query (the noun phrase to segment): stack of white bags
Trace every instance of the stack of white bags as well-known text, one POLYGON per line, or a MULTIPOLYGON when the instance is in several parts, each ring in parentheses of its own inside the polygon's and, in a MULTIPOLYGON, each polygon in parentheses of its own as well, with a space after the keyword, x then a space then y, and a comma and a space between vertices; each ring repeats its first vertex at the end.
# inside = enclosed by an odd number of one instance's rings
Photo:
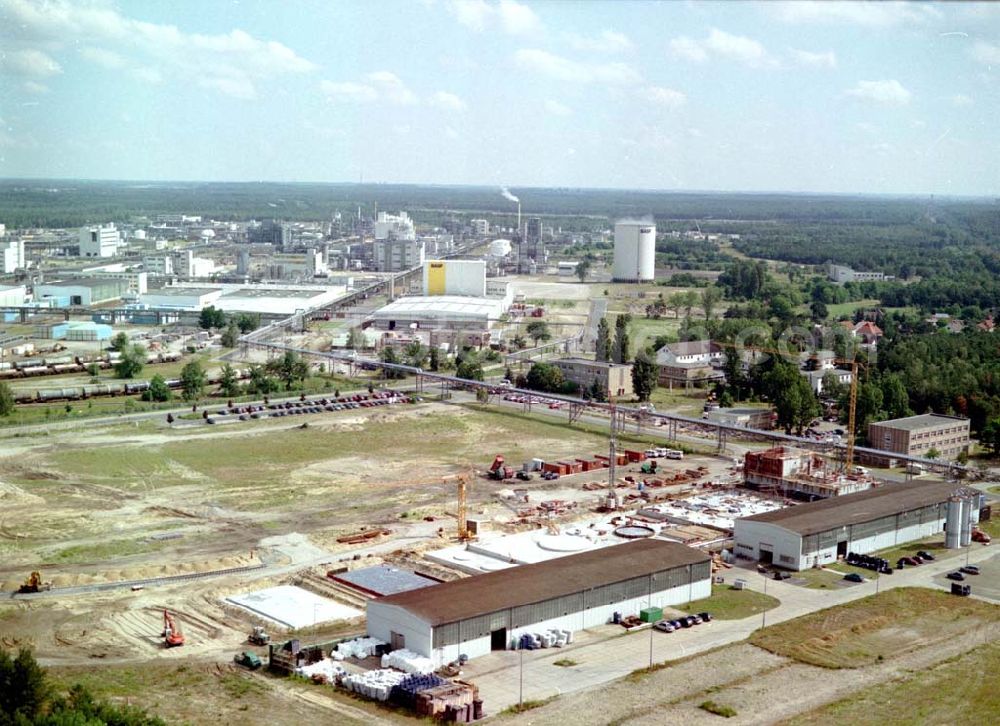
POLYGON ((383 655, 381 659, 381 666, 384 668, 394 668, 409 674, 425 674, 432 673, 435 669, 433 661, 407 649, 400 649, 383 655))
POLYGON ((375 700, 387 701, 393 687, 402 682, 408 676, 400 671, 389 669, 367 671, 362 673, 346 675, 342 678, 341 683, 345 688, 375 700))
POLYGON ((338 660, 345 658, 352 657, 361 659, 366 657, 375 655, 376 648, 380 646, 384 646, 385 642, 376 638, 364 637, 352 640, 343 642, 337 645, 336 649, 331 654, 332 657, 338 660))

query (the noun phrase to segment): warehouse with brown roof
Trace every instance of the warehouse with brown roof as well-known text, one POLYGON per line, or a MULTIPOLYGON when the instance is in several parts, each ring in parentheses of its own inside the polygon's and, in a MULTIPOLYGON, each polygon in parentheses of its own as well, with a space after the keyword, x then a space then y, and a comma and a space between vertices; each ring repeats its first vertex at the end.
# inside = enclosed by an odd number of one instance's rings
POLYGON ((389 642, 393 649, 405 648, 431 658, 440 664, 454 661, 461 653, 471 658, 513 647, 523 634, 542 633, 551 629, 579 631, 612 621, 614 613, 636 614, 645 607, 665 607, 708 597, 711 593, 710 557, 705 553, 667 540, 644 539, 453 581, 371 600, 367 604, 368 635, 389 642))
POLYGON ((851 552, 865 554, 934 535, 943 531, 949 498, 956 490, 955 485, 933 481, 886 484, 866 491, 799 505, 736 520, 734 534, 734 554, 739 558, 751 559, 796 571, 831 563, 851 552))

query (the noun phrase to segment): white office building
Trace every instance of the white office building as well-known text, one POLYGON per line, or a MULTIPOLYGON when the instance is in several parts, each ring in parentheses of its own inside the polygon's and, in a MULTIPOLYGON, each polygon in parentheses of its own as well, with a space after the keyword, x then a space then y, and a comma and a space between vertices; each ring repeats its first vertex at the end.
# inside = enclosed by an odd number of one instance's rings
POLYGON ((8 241, 4 241, 0 248, 2 250, 3 264, 3 270, 4 274, 9 274, 26 267, 24 241, 20 239, 13 239, 8 241))
POLYGON ((106 225, 84 227, 80 229, 79 238, 79 257, 112 257, 117 253, 120 242, 120 233, 113 223, 106 225))

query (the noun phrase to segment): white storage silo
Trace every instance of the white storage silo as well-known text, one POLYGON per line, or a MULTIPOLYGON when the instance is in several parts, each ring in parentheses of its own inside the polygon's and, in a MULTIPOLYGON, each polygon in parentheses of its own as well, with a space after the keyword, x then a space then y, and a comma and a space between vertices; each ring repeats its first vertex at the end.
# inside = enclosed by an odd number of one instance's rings
POLYGON ((972 499, 967 497, 962 499, 962 507, 961 526, 960 543, 962 547, 971 545, 971 532, 972 526, 971 522, 972 504, 972 499))
POLYGON ((961 499, 953 497, 948 500, 945 531, 945 547, 951 549, 959 548, 961 545, 961 516, 962 512, 961 499))
POLYGON ((632 282, 653 281, 655 274, 655 254, 656 226, 650 222, 632 221, 621 221, 616 224, 615 229, 613 281, 632 282))

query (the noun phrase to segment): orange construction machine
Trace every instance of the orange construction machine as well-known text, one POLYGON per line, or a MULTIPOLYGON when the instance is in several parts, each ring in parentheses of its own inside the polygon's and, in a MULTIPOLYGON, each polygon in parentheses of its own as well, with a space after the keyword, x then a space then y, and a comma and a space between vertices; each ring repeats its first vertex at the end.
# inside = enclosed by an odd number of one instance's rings
POLYGON ((164 626, 162 636, 164 639, 164 644, 166 648, 176 647, 184 645, 185 641, 184 635, 172 616, 166 609, 163 613, 164 626))

